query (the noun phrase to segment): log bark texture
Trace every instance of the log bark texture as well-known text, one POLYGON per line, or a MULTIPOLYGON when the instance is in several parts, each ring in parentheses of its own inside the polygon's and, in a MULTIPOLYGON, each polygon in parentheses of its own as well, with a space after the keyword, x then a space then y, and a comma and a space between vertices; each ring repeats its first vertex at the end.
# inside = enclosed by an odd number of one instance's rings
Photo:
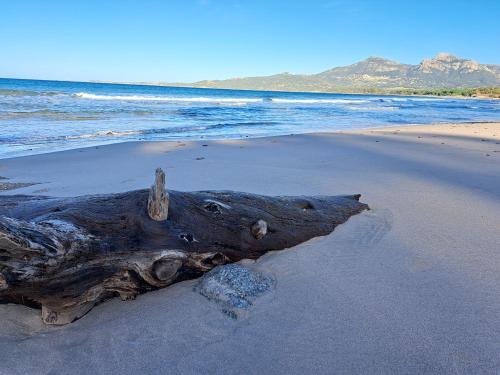
POLYGON ((164 191, 164 175, 158 172, 153 189, 114 194, 61 198, 13 195, 0 197, 0 302, 11 302, 41 307, 43 321, 49 324, 66 324, 78 319, 99 302, 118 295, 124 300, 130 299, 141 293, 167 286, 175 282, 198 277, 218 265, 238 261, 244 258, 256 259, 268 251, 289 248, 314 237, 328 234, 351 216, 369 208, 359 201, 360 196, 271 197, 231 191, 206 191, 192 192, 164 191))

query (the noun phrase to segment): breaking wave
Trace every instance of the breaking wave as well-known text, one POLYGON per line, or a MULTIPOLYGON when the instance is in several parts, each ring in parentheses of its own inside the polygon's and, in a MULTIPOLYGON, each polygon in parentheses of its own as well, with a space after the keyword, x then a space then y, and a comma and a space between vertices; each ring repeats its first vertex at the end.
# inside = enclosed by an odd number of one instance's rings
POLYGON ((408 98, 410 97, 392 97, 390 98, 380 98, 379 101, 382 102, 425 102, 442 101, 446 99, 434 97, 430 98, 414 97, 408 98))
POLYGON ((65 136, 64 139, 83 139, 88 138, 111 137, 121 137, 137 135, 171 134, 184 134, 186 133, 213 130, 225 128, 231 128, 245 126, 275 125, 280 122, 264 121, 262 122, 241 122, 219 123, 211 125, 201 126, 170 127, 168 128, 158 128, 134 130, 118 131, 114 131, 108 130, 95 132, 95 133, 72 136, 65 136))
POLYGON ((81 92, 74 95, 82 99, 124 101, 142 101, 165 102, 195 102, 218 103, 248 103, 261 102, 261 98, 227 98, 193 97, 180 97, 158 96, 127 95, 100 95, 85 93, 81 92))
POLYGON ((276 103, 280 103, 313 104, 349 104, 366 103, 370 100, 358 99, 282 99, 274 98, 270 100, 276 103))
POLYGON ((75 96, 84 99, 99 100, 122 101, 140 101, 163 102, 178 102, 201 103, 226 103, 236 105, 240 105, 250 103, 263 103, 265 102, 291 104, 351 104, 366 103, 370 101, 366 99, 293 99, 267 98, 229 97, 191 97, 155 96, 131 95, 101 95, 82 92, 75 94, 75 96))
POLYGON ((102 130, 91 133, 72 135, 66 135, 43 137, 36 137, 20 139, 21 138, 0 138, 0 142, 5 143, 16 143, 27 144, 45 142, 52 142, 70 140, 78 140, 100 138, 113 138, 117 137, 158 135, 165 134, 181 135, 186 133, 199 132, 229 128, 233 128, 247 126, 275 125, 281 123, 271 121, 253 122, 250 121, 246 122, 236 122, 220 123, 203 126, 188 126, 180 127, 158 128, 143 129, 118 131, 108 130, 102 130))

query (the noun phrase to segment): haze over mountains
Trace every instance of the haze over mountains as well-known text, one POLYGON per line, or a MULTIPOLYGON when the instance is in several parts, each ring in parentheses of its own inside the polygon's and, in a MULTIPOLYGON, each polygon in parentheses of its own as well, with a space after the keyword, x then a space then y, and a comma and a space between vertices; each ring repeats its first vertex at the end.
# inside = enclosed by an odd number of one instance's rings
POLYGON ((317 74, 306 75, 283 73, 269 76, 236 78, 221 80, 207 80, 181 85, 194 87, 261 90, 298 91, 332 92, 365 91, 372 89, 388 90, 406 88, 455 88, 496 87, 500 86, 500 65, 482 64, 472 60, 462 58, 446 53, 439 53, 436 57, 424 60, 418 65, 405 64, 378 57, 370 57, 357 63, 347 66, 333 68, 317 74))

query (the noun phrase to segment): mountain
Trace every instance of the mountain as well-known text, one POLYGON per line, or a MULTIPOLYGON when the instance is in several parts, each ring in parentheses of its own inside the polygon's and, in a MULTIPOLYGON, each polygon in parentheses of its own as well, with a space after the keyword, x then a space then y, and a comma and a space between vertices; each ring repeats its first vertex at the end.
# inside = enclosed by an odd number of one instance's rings
POLYGON ((262 90, 332 92, 346 92, 376 90, 407 89, 452 88, 500 87, 500 65, 491 65, 481 64, 473 60, 465 59, 446 53, 440 53, 432 59, 425 59, 418 65, 405 64, 378 57, 370 57, 357 63, 347 66, 333 68, 317 74, 306 75, 283 73, 269 76, 238 78, 234 78, 223 80, 207 80, 181 85, 194 87, 262 90))

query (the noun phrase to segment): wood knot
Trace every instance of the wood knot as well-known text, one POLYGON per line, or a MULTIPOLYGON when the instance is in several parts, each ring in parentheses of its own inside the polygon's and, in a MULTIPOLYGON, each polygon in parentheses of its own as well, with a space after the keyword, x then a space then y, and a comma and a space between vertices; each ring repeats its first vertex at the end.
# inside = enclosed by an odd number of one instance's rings
POLYGON ((267 222, 263 220, 260 219, 252 225, 251 230, 253 236, 258 240, 259 240, 264 237, 267 233, 267 222))
POLYGON ((58 313, 44 306, 42 306, 42 319, 44 323, 48 324, 52 324, 54 325, 58 323, 58 313))
POLYGON ((220 214, 222 213, 222 209, 226 209, 227 210, 231 209, 231 206, 228 205, 219 201, 218 201, 211 199, 205 199, 206 204, 203 206, 205 210, 216 214, 220 214))
POLYGON ((165 188, 165 173, 161 168, 157 168, 155 174, 155 183, 151 187, 149 193, 147 205, 148 214, 151 219, 157 221, 163 221, 167 219, 168 215, 169 195, 165 188))
POLYGON ((175 259, 160 259, 154 263, 152 268, 153 272, 157 279, 164 282, 172 279, 176 276, 177 272, 181 267, 183 263, 181 260, 175 259))

